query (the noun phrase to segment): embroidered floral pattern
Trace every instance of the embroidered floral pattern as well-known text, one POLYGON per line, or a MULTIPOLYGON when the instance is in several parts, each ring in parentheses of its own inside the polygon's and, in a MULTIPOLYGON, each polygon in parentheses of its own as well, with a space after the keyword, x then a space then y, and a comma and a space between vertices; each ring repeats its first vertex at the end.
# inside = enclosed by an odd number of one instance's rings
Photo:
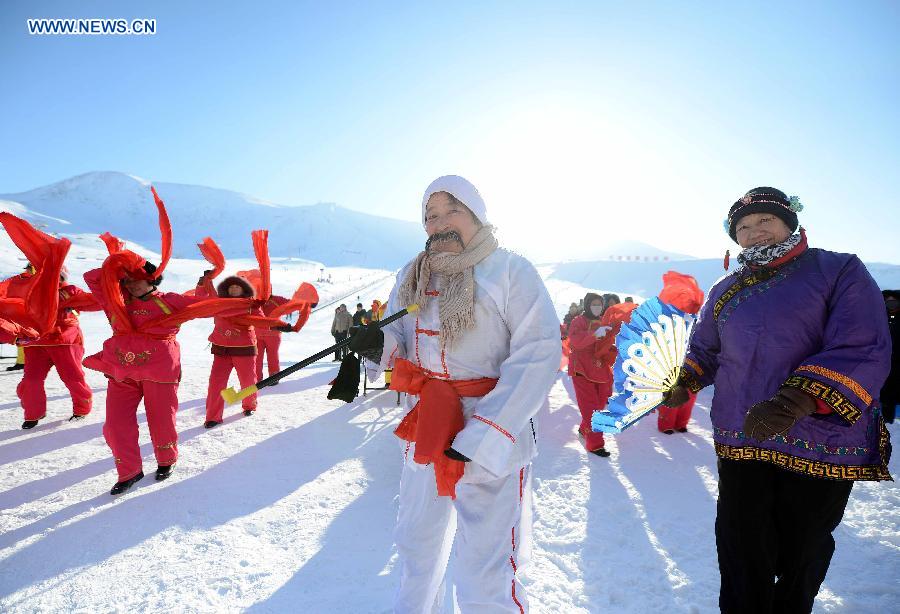
POLYGON ((139 366, 148 362, 151 356, 152 352, 151 350, 147 350, 137 353, 131 351, 125 352, 117 348, 116 351, 116 356, 120 364, 127 367, 134 366, 139 366))

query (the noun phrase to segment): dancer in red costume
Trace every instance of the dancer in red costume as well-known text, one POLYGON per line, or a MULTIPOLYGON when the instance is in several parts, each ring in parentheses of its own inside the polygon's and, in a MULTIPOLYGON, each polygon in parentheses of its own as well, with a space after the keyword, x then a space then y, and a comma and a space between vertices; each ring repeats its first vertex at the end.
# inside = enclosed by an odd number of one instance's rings
MULTIPOLYGON (((313 308, 318 304, 318 294, 314 287, 307 282, 303 282, 290 299, 282 296, 272 295, 262 305, 263 314, 270 318, 280 317, 295 311, 298 313, 297 322, 289 328, 280 327, 264 328, 257 328, 256 380, 263 380, 263 363, 267 363, 269 377, 276 373, 280 370, 279 352, 282 332, 298 332, 306 323, 313 308)), ((259 275, 259 270, 253 270, 253 275, 245 278, 252 283, 259 275)), ((246 272, 239 272, 240 277, 246 272)))
POLYGON ((607 457, 611 454, 606 450, 603 433, 591 431, 591 419, 593 412, 604 408, 612 388, 612 372, 605 355, 614 349, 615 332, 612 327, 600 325, 604 309, 604 300, 599 294, 588 292, 584 299, 584 312, 573 319, 568 330, 568 338, 570 350, 568 367, 582 419, 579 428, 579 433, 584 439, 584 446, 587 451, 602 457, 607 457))
MULTIPOLYGON (((214 320, 214 329, 209 338, 213 360, 209 381, 206 403, 206 420, 204 425, 207 429, 222 423, 224 408, 224 401, 220 393, 228 384, 228 380, 232 370, 236 371, 242 389, 255 384, 257 341, 255 326, 238 323, 237 318, 217 316, 214 320)), ((234 298, 252 299, 255 295, 252 286, 245 280, 236 276, 229 276, 219 283, 215 291, 210 288, 212 284, 208 277, 203 288, 197 291, 198 296, 218 296, 223 299, 234 298)), ((257 395, 253 394, 242 401, 243 412, 246 417, 252 415, 257 407, 257 395)), ((257 300, 249 310, 249 315, 263 316, 257 300)))
MULTIPOLYGON (((229 276, 214 289, 211 280, 224 269, 225 260, 220 249, 209 236, 197 247, 214 268, 206 273, 202 286, 197 289, 197 296, 218 296, 224 299, 254 299, 249 310, 237 315, 215 317, 213 333, 209 337, 213 359, 206 403, 206 428, 215 427, 223 421, 224 401, 220 393, 226 387, 232 370, 236 371, 241 387, 248 387, 257 381, 257 374, 259 334, 263 331, 291 332, 299 329, 309 316, 310 300, 298 301, 296 292, 293 300, 284 299, 280 305, 273 305, 264 315, 263 307, 272 299, 267 230, 256 230, 251 233, 253 245, 259 268, 251 271, 240 271, 237 276, 229 276), (301 310, 301 317, 294 328, 276 319, 292 310, 301 310)), ((242 401, 244 416, 251 416, 257 409, 257 396, 253 394, 242 401)), ((298 292, 308 286, 317 301, 315 290, 305 283, 298 292)), ((278 371, 277 354, 274 371, 278 371)))
POLYGON ((181 324, 191 319, 244 312, 250 310, 251 300, 210 299, 157 290, 171 254, 172 234, 164 204, 151 187, 157 207, 162 235, 162 259, 158 267, 133 252, 124 249, 123 243, 107 233, 101 237, 106 243, 110 253, 101 268, 85 273, 85 280, 106 313, 114 334, 104 342, 102 351, 85 359, 84 366, 104 373, 108 379, 104 435, 116 462, 118 481, 110 492, 114 495, 123 493, 144 476, 138 439, 137 408, 143 399, 157 466, 156 480, 169 478, 178 457, 178 438, 175 415, 178 405, 177 390, 181 378, 180 347, 175 338, 181 324))
POLYGON ((29 259, 29 270, 5 282, 1 300, 12 309, 21 301, 22 311, 19 316, 7 313, 19 329, 16 339, 17 346, 22 347, 26 358, 23 377, 17 388, 17 393, 24 411, 23 429, 33 429, 46 414, 47 401, 44 383, 51 368, 55 367, 59 376, 71 394, 73 406, 72 420, 78 420, 90 413, 92 405, 92 393, 86 382, 81 363, 84 353, 83 338, 78 319, 78 311, 95 311, 101 309, 90 294, 67 282, 69 273, 62 263, 70 246, 69 240, 51 237, 35 229, 26 221, 6 212, 0 214, 0 222, 12 239, 29 259), (33 334, 28 334, 21 328, 30 322, 35 324, 33 334), (23 318, 30 313, 33 318, 23 318))
MULTIPOLYGON (((4 370, 9 371, 23 370, 25 357, 23 348, 16 345, 16 340, 21 331, 21 327, 17 324, 6 319, 0 318, 0 344, 7 344, 16 346, 17 353, 16 362, 4 370)), ((8 288, 12 281, 20 277, 33 275, 35 271, 31 263, 27 263, 24 272, 1 281, 0 282, 0 301, 5 298, 8 288)))

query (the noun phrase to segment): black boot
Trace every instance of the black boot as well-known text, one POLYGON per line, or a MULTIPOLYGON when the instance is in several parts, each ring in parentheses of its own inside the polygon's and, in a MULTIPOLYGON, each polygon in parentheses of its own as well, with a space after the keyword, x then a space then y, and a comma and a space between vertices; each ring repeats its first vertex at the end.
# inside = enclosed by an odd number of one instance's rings
POLYGON ((672 429, 666 429, 662 432, 665 434, 670 435, 674 433, 674 430, 672 429))
POLYGON ((6 368, 5 370, 8 372, 25 369, 24 368, 24 364, 22 363, 17 363, 13 365, 6 368))
POLYGON ((246 416, 251 416, 254 414, 255 410, 253 409, 247 409, 243 410, 243 415, 246 416))
POLYGON ((111 495, 118 495, 127 492, 137 481, 141 480, 144 476, 143 472, 140 472, 130 479, 118 482, 114 485, 110 492, 111 495))
POLYGON ((685 427, 677 429, 679 433, 684 433, 688 432, 688 431, 687 427, 685 427))
POLYGON ((608 457, 612 454, 606 450, 604 450, 606 449, 602 447, 595 450, 591 450, 590 453, 594 454, 601 457, 608 457))
POLYGON ((175 464, 166 466, 162 465, 159 465, 156 471, 155 476, 155 481, 162 481, 169 478, 174 468, 175 464))
POLYGON ((204 424, 205 429, 209 429, 214 427, 221 423, 220 421, 211 420, 207 420, 204 424))
POLYGON ((33 428, 38 425, 39 420, 25 420, 22 424, 21 428, 25 430, 28 430, 33 428))
POLYGON ((76 414, 72 413, 74 414, 67 420, 70 422, 83 420, 86 416, 87 415, 80 415, 76 414))

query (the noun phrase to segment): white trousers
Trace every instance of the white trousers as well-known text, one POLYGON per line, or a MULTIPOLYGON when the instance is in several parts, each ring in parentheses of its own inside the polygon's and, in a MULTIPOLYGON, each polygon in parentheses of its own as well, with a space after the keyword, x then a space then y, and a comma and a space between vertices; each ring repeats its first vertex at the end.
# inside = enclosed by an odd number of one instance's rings
POLYGON ((401 477, 398 520, 394 534, 399 556, 400 584, 394 607, 395 612, 402 614, 434 614, 443 612, 446 596, 445 575, 451 551, 454 556, 452 571, 458 607, 463 614, 478 613, 492 614, 504 612, 523 614, 529 610, 524 589, 517 578, 517 571, 524 567, 531 555, 531 464, 510 475, 498 478, 477 465, 467 463, 466 474, 456 488, 457 500, 438 496, 433 467, 413 464, 411 449, 401 477))

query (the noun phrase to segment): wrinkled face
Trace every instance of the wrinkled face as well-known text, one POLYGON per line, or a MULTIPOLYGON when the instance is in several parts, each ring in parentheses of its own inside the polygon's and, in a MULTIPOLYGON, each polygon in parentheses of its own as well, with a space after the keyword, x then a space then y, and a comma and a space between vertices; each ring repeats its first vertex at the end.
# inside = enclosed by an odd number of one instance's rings
POLYGON ((758 245, 773 245, 785 241, 791 234, 790 229, 781 218, 769 213, 754 213, 741 217, 736 224, 736 235, 739 245, 744 249, 758 245))
POLYGON ((460 253, 479 230, 480 225, 472 212, 465 206, 456 202, 446 192, 437 192, 430 197, 426 205, 425 216, 425 230, 429 237, 426 243, 426 252, 445 252, 460 253))
POLYGON ((136 279, 124 278, 123 283, 126 290, 134 297, 140 297, 145 295, 152 291, 154 288, 147 280, 141 279, 136 279))
POLYGON ((227 289, 227 293, 229 297, 235 297, 235 298, 243 296, 243 289, 240 285, 232 284, 227 289))

